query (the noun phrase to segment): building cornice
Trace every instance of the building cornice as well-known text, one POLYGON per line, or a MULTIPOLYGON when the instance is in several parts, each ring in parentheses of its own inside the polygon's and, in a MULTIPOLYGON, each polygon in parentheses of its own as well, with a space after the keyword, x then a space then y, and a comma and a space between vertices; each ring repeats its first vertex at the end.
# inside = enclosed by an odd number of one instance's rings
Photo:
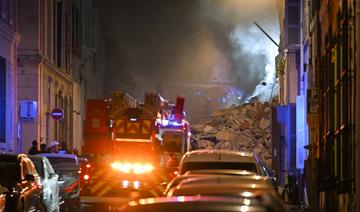
POLYGON ((18 58, 20 59, 18 64, 21 66, 25 63, 41 63, 43 64, 53 72, 58 77, 62 79, 69 84, 72 85, 73 81, 73 77, 64 73, 67 70, 62 69, 62 68, 57 66, 46 58, 40 54, 38 50, 28 50, 20 49, 19 51, 18 58))
POLYGON ((42 60, 43 64, 44 64, 52 70, 56 75, 64 80, 68 83, 72 85, 73 81, 72 77, 64 73, 65 71, 65 70, 57 66, 51 62, 47 59, 43 58, 42 60))
POLYGON ((12 44, 19 43, 21 36, 17 33, 11 28, 0 19, 0 36, 7 41, 12 44))

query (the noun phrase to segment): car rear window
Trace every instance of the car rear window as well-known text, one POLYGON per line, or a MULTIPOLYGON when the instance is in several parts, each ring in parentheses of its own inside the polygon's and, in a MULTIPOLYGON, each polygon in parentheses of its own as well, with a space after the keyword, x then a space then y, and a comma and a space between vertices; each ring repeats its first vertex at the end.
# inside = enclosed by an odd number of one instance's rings
POLYGON ((53 168, 60 178, 59 177, 60 180, 64 179, 68 179, 68 177, 75 178, 73 177, 78 177, 79 165, 77 165, 76 160, 73 158, 52 157, 51 157, 47 157, 50 162, 53 168))
POLYGON ((196 170, 202 170, 219 169, 223 169, 240 170, 244 170, 253 172, 258 173, 257 168, 255 163, 245 162, 186 162, 188 163, 184 163, 181 173, 182 174, 186 173, 187 171, 196 170))
POLYGON ((0 182, 5 183, 7 183, 17 181, 21 178, 20 166, 16 162, 4 161, 0 161, 0 182))
POLYGON ((76 165, 76 160, 72 158, 68 158, 54 157, 48 157, 48 159, 53 166, 60 165, 64 165, 69 164, 69 165, 73 164, 71 165, 76 165))

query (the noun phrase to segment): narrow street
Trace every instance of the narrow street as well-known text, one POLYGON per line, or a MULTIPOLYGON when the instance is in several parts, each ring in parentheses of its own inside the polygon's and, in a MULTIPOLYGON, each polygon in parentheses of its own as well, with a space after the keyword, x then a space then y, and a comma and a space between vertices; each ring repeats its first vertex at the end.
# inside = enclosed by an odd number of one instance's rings
POLYGON ((360 136, 360 63, 360 0, 114 0, 0 0, 0 212, 25 211, 71 212, 76 211, 197 211, 310 211, 351 212, 360 211, 360 136))

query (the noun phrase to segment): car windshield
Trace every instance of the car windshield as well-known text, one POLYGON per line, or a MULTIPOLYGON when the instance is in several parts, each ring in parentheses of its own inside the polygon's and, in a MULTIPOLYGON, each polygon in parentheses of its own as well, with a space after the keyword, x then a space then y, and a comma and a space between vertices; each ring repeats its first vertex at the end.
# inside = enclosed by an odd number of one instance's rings
POLYGON ((15 162, 7 161, 0 161, 0 184, 3 183, 5 184, 17 181, 21 178, 20 166, 14 161, 15 162))
POLYGON ((182 174, 186 173, 187 171, 196 170, 202 170, 221 169, 242 170, 244 170, 249 171, 257 173, 257 168, 255 163, 245 162, 186 162, 188 163, 184 163, 181 173, 182 174))

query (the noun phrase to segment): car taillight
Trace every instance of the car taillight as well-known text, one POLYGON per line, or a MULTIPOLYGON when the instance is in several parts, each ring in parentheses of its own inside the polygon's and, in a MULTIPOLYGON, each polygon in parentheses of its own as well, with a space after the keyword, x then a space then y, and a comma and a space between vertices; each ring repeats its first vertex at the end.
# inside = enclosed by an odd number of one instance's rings
POLYGON ((124 163, 119 162, 115 162, 111 164, 111 167, 116 170, 125 173, 129 173, 140 174, 147 173, 153 171, 154 168, 153 165, 149 164, 133 163, 126 162, 124 163))
POLYGON ((90 175, 86 174, 84 174, 83 177, 84 180, 89 180, 90 179, 90 175))

